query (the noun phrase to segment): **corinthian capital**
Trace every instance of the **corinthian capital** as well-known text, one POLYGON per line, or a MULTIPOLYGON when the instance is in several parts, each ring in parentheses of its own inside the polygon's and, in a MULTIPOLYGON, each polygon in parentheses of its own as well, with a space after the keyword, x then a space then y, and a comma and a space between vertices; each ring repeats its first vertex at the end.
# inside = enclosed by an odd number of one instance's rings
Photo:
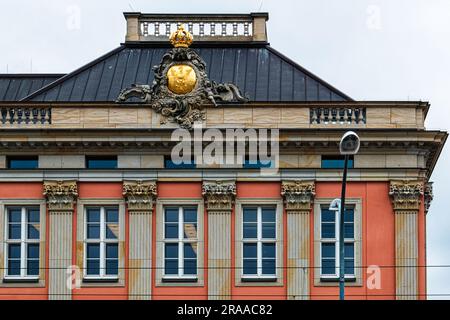
POLYGON ((283 196, 286 210, 295 211, 309 211, 313 202, 315 194, 315 186, 314 181, 282 181, 281 195, 283 196))
POLYGON ((153 208, 153 204, 154 200, 157 196, 157 187, 155 181, 123 181, 123 194, 126 200, 128 207, 128 211, 151 211, 153 208))
POLYGON ((425 213, 428 213, 431 203, 433 199, 433 182, 429 182, 425 184, 424 195, 424 207, 425 213))
POLYGON ((393 204, 394 210, 410 210, 414 211, 419 210, 421 197, 424 193, 424 185, 422 181, 390 181, 390 187, 389 194, 391 198, 393 204))
POLYGON ((206 205, 208 211, 231 211, 234 201, 236 194, 236 186, 234 181, 203 181, 202 193, 205 199, 206 205))
POLYGON ((66 211, 69 210, 73 210, 73 204, 78 196, 77 187, 77 181, 44 181, 44 189, 43 193, 47 199, 48 209, 53 211, 62 210, 66 211))

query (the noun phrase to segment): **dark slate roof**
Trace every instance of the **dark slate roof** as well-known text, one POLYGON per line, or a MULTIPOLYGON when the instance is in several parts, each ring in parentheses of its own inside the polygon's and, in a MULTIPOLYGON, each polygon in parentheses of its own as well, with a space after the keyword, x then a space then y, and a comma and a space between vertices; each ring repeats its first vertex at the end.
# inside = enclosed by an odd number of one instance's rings
POLYGON ((62 77, 64 74, 0 74, 0 101, 11 102, 18 101, 47 85, 62 77))
MULTIPOLYGON (((315 101, 335 101, 352 100, 347 96, 269 46, 265 45, 206 46, 194 47, 205 61, 209 78, 217 82, 228 82, 235 83, 250 100, 260 102, 315 101)), ((166 46, 125 44, 26 97, 24 101, 67 102, 108 102, 115 101, 121 90, 134 84, 150 84, 153 80, 152 66, 159 64, 163 54, 170 48, 166 46)))

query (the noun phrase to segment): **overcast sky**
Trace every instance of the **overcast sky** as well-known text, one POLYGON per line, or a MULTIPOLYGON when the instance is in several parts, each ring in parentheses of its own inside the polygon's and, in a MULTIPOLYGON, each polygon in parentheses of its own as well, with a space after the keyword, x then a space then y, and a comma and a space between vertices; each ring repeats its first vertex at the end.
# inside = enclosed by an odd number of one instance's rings
MULTIPOLYGON (((0 53, 0 73, 56 72, 65 73, 70 72, 118 46, 125 38, 125 24, 122 11, 135 11, 161 13, 244 13, 260 11, 269 11, 268 31, 269 39, 272 46, 356 100, 425 100, 432 104, 426 123, 428 129, 450 130, 450 2, 446 0, 275 0, 230 0, 226 1, 208 0, 173 1, 163 0, 79 0, 15 0, 1 2, 0 11, 1 48, 0 53)), ((447 167, 450 157, 450 141, 441 156, 433 175, 435 199, 428 214, 427 245, 428 265, 450 265, 450 195, 450 171, 447 167)), ((428 268, 428 294, 450 293, 450 268, 428 268)))

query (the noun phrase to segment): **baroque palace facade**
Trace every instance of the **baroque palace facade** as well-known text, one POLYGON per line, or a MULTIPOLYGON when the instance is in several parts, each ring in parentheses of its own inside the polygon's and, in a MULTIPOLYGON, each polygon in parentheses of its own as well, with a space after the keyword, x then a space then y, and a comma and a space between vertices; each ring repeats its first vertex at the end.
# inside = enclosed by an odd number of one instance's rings
POLYGON ((425 130, 424 122, 430 106, 427 102, 355 101, 269 46, 266 29, 268 14, 188 15, 125 13, 127 28, 126 40, 116 49, 68 74, 0 74, 0 299, 338 299, 338 222, 336 213, 329 210, 330 201, 340 196, 343 160, 339 154, 339 141, 345 130, 355 130, 361 138, 361 150, 350 160, 345 218, 345 256, 346 294, 348 299, 424 299, 426 294, 426 216, 432 197, 430 177, 447 137, 447 132, 425 130), (230 129, 279 129, 279 169, 269 174, 263 174, 263 162, 252 163, 247 155, 241 164, 176 163, 170 156, 175 143, 170 137, 176 128, 192 129, 199 122, 204 131, 213 128, 220 132, 230 129))

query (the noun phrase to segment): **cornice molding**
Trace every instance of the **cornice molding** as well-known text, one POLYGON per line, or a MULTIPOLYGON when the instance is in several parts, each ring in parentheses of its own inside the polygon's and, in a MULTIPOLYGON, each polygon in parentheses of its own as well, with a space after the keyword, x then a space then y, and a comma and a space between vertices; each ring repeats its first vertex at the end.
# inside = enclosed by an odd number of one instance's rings
POLYGON ((231 212, 234 202, 236 195, 236 185, 235 181, 204 181, 202 188, 202 194, 205 199, 206 209, 207 207, 208 212, 223 211, 227 211, 231 212))
POLYGON ((282 181, 281 194, 284 198, 285 208, 288 211, 310 211, 312 204, 314 200, 315 192, 315 181, 307 181, 297 180, 295 181, 282 181))
POLYGON ((123 194, 126 200, 128 207, 128 211, 145 211, 152 212, 154 202, 157 196, 157 186, 155 181, 141 181, 143 180, 129 181, 123 181, 123 194))
POLYGON ((67 181, 60 180, 56 181, 43 181, 43 194, 47 200, 48 210, 53 211, 69 211, 73 210, 73 205, 78 197, 77 182, 75 181, 67 181))
POLYGON ((424 194, 424 185, 422 181, 396 181, 394 180, 390 182, 390 187, 389 194, 393 203, 394 211, 402 211, 400 212, 408 211, 415 212, 419 211, 421 198, 424 194))

